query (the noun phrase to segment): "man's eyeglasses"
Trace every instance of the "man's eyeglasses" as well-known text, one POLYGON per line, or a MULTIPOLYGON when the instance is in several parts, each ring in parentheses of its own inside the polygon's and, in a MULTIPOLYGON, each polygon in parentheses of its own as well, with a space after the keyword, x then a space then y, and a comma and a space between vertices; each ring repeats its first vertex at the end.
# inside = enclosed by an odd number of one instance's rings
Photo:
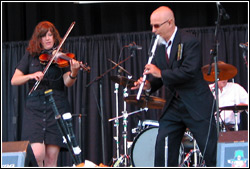
POLYGON ((151 25, 151 27, 158 28, 164 24, 168 22, 169 22, 169 18, 168 20, 160 24, 157 24, 151 25))

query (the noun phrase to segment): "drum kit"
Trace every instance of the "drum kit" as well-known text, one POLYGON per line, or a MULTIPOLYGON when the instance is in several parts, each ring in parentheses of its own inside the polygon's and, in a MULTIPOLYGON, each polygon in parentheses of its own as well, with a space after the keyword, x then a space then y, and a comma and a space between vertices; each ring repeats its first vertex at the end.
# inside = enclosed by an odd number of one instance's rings
MULTIPOLYGON (((117 159, 113 164, 114 167, 127 166, 131 165, 135 167, 154 167, 154 153, 156 138, 158 131, 159 124, 158 121, 150 120, 139 121, 137 128, 132 129, 132 133, 137 134, 132 143, 131 148, 130 154, 128 156, 127 135, 127 116, 151 109, 162 109, 166 102, 164 99, 158 97, 152 96, 141 95, 139 101, 135 95, 128 96, 127 89, 133 87, 135 80, 131 79, 133 77, 131 76, 126 77, 118 75, 119 76, 111 76, 111 80, 116 83, 115 91, 116 95, 116 117, 109 119, 109 122, 115 121, 115 125, 117 130, 115 139, 117 146, 117 159), (119 135, 118 127, 120 118, 123 118, 123 125, 124 129, 123 133, 124 143, 124 155, 120 155, 119 148, 119 143, 118 139, 119 135), (118 116, 118 91, 119 85, 124 87, 123 97, 124 95, 124 110, 121 116, 118 116), (134 105, 141 109, 127 114, 126 107, 126 103, 134 105)), ((180 148, 179 155, 179 166, 186 167, 191 166, 205 166, 202 155, 197 144, 190 131, 188 129, 184 135, 180 148)), ((219 73, 218 78, 221 80, 228 80, 234 77, 237 73, 237 69, 232 65, 219 61, 218 66, 219 73)), ((203 76, 206 81, 213 82, 215 81, 214 74, 215 74, 214 65, 206 65, 202 67, 203 76), (211 73, 208 74, 209 70, 211 73)), ((221 107, 220 110, 234 110, 235 114, 237 114, 239 110, 246 110, 248 107, 248 105, 237 105, 233 106, 221 107)))
MULTIPOLYGON (((137 134, 133 141, 133 142, 130 148, 130 153, 128 156, 127 126, 127 116, 138 113, 143 111, 147 111, 149 109, 162 109, 164 106, 166 101, 163 99, 158 97, 141 95, 139 100, 136 99, 136 95, 132 95, 128 96, 127 92, 127 88, 133 87, 135 80, 117 75, 119 76, 111 76, 111 80, 116 83, 115 91, 114 93, 118 94, 118 86, 121 85, 124 87, 124 110, 121 116, 118 116, 118 112, 116 117, 109 119, 109 122, 115 121, 115 126, 117 129, 116 135, 114 138, 116 142, 117 146, 117 158, 113 165, 115 167, 127 166, 131 165, 135 167, 154 167, 154 153, 156 138, 158 131, 159 125, 158 121, 152 120, 145 120, 142 122, 139 120, 137 128, 132 129, 132 134, 137 134), (120 155, 119 148, 119 143, 118 139, 119 133, 118 129, 119 123, 119 118, 123 118, 123 123, 124 129, 123 133, 124 143, 124 155, 120 155), (126 111, 126 103, 134 105, 140 108, 140 110, 128 113, 126 111)), ((198 152, 198 147, 193 138, 191 132, 185 132, 182 143, 181 144, 179 156, 179 164, 183 166, 187 165, 189 163, 194 152, 198 152), (191 149, 190 144, 195 148, 192 150, 192 154, 183 152, 191 149)))

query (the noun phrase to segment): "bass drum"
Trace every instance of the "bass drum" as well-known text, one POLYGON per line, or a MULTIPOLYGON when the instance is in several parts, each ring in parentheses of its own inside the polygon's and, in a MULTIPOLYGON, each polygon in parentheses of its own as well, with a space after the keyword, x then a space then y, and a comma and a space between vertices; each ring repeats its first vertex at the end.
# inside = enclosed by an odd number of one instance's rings
MULTIPOLYGON (((136 137, 132 145, 131 152, 131 161, 133 166, 136 167, 154 167, 155 147, 156 139, 158 132, 158 127, 149 127, 144 130, 139 134, 136 137)), ((184 153, 183 151, 184 151, 183 145, 181 142, 179 161, 180 162, 184 153)))

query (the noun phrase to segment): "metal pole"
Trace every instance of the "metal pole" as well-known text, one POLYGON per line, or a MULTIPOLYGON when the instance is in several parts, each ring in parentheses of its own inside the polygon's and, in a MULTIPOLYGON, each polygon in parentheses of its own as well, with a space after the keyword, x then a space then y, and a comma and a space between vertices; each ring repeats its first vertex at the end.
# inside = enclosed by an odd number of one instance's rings
POLYGON ((105 142, 104 127, 103 112, 103 103, 102 88, 102 78, 100 81, 100 87, 99 85, 100 89, 100 107, 101 111, 100 109, 101 113, 101 124, 102 140, 102 148, 103 164, 105 164, 106 166, 107 162, 106 164, 105 151, 105 142))
POLYGON ((118 111, 119 113, 118 97, 119 84, 117 83, 115 83, 115 92, 114 92, 116 95, 116 115, 117 119, 115 121, 116 132, 116 136, 115 141, 116 139, 117 154, 117 159, 118 159, 120 155, 119 152, 119 122, 118 115, 119 117, 118 111))

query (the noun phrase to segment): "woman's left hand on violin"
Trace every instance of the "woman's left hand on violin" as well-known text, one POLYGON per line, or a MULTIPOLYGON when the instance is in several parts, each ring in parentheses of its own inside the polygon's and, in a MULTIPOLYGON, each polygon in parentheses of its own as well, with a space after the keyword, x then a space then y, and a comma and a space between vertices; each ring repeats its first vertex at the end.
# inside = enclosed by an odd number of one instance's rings
POLYGON ((79 70, 81 67, 82 62, 77 61, 77 60, 72 59, 68 62, 70 62, 71 75, 74 76, 76 76, 77 75, 79 70))

